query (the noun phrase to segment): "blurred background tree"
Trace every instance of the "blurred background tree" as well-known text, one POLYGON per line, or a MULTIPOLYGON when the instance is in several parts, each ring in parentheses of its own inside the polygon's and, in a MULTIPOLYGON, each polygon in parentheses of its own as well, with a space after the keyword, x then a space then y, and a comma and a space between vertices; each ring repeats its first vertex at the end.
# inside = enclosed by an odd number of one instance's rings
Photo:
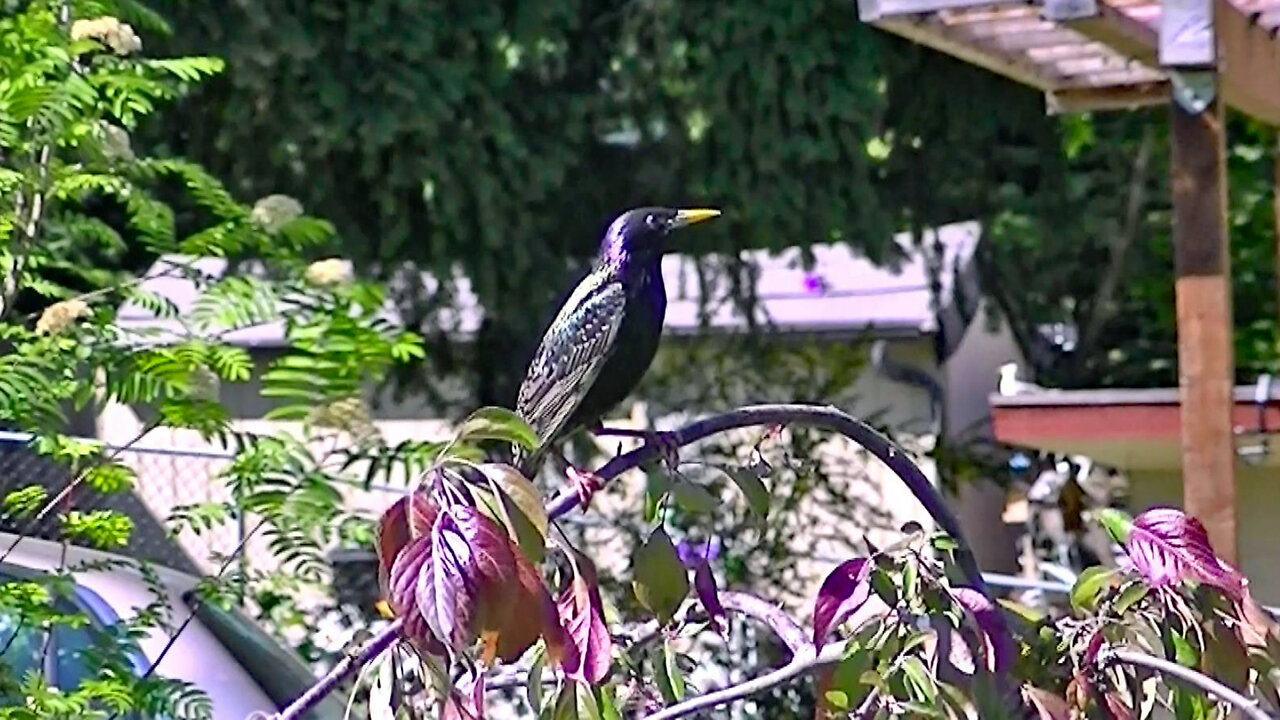
MULTIPOLYGON (((984 251, 988 290, 1012 322, 1043 383, 1071 386, 1173 384, 1172 261, 1169 253, 1166 120, 1162 111, 1051 118, 1039 94, 862 25, 852 1, 686 3, 552 0, 541 3, 476 4, 422 0, 375 0, 355 8, 332 0, 301 5, 274 0, 256 3, 183 3, 167 8, 178 31, 170 51, 208 51, 228 59, 229 72, 169 113, 150 141, 207 165, 246 197, 287 191, 334 220, 350 254, 368 271, 390 273, 405 260, 439 270, 460 262, 488 312, 476 358, 433 352, 438 371, 474 367, 478 402, 508 402, 543 313, 614 212, 639 202, 710 203, 727 209, 726 220, 688 240, 693 254, 847 240, 877 259, 890 252, 891 231, 977 217, 990 225, 984 251), (1041 329, 1069 322, 1077 335, 1066 347, 1043 340, 1041 329)), ((1236 260, 1240 371, 1245 380, 1274 363, 1275 320, 1270 131, 1236 122, 1232 135, 1233 245, 1236 260)), ((404 302, 421 319, 435 298, 405 286, 404 302)))

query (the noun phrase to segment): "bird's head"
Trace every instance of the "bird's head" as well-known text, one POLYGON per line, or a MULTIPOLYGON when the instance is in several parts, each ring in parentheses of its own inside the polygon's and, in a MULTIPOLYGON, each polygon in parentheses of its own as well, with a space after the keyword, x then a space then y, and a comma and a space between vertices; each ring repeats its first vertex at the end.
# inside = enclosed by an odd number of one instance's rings
POLYGON ((616 218, 608 228, 601 249, 605 256, 611 257, 625 254, 632 257, 658 257, 667 250, 667 237, 675 230, 720 216, 720 211, 712 209, 675 209, 660 207, 648 207, 629 210, 616 218))

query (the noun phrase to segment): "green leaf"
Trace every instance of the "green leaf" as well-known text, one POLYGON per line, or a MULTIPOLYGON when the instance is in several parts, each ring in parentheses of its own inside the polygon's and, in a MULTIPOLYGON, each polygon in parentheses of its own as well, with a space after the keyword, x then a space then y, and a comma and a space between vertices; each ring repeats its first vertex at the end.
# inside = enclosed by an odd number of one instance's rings
POLYGON ((614 689, 610 686, 601 686, 593 689, 600 711, 601 720, 622 720, 622 716, 618 709, 614 694, 614 689))
POLYGON ((485 407, 474 412, 461 424, 456 436, 456 442, 465 442, 481 440, 498 440, 510 442, 528 450, 536 449, 539 444, 539 440, 536 434, 520 416, 508 409, 497 407, 485 407))
POLYGON ((22 518, 29 517, 37 513, 47 502, 47 490, 41 485, 29 485, 4 496, 3 505, 5 512, 16 518, 22 518))
POLYGON ((540 715, 543 707, 544 698, 542 684, 542 676, 547 660, 545 646, 539 645, 535 650, 533 660, 527 677, 526 686, 527 698, 535 715, 540 715))
POLYGON ((919 596, 919 574, 918 561, 913 557, 908 557, 903 568, 902 583, 902 591, 904 599, 910 604, 919 596))
POLYGON ((709 513, 715 511, 720 505, 720 499, 715 496, 703 487, 686 479, 680 478, 671 483, 670 490, 672 498, 681 507, 690 512, 697 513, 709 513))
POLYGON ((668 705, 680 701, 685 697, 686 689, 685 683, 677 661, 676 653, 669 639, 664 639, 660 656, 655 658, 656 671, 659 688, 668 705))
POLYGON ((578 717, 584 720, 602 720, 600 709, 597 702, 597 699, 590 686, 572 681, 569 686, 577 688, 577 707, 578 717))
POLYGON ((1131 516, 1119 510, 1111 508, 1105 508, 1098 513, 1098 521, 1114 542, 1123 545, 1127 544, 1133 521, 1131 516))
POLYGON ((535 566, 544 559, 549 520, 543 503, 534 485, 513 467, 499 464, 484 464, 479 467, 485 475, 499 500, 499 517, 495 518, 504 525, 511 537, 535 566))
POLYGON ((1070 601, 1073 608, 1080 612, 1089 612, 1096 608, 1098 602, 1104 591, 1113 584, 1116 577, 1116 571, 1105 567, 1095 566, 1086 569, 1079 575, 1070 593, 1070 601))
POLYGON ((771 496, 768 489, 757 472, 750 468, 726 466, 721 468, 732 480, 744 495, 752 512, 761 517, 767 517, 770 508, 771 496))
POLYGON ((870 576, 870 583, 873 590, 880 598, 884 602, 891 608, 897 606, 899 599, 899 593, 898 588, 890 574, 882 568, 876 567, 872 572, 870 576))
POLYGON ((1127 584, 1115 601, 1113 608, 1117 613, 1122 614, 1126 613, 1129 609, 1147 596, 1149 589, 1144 582, 1134 581, 1127 584))
POLYGON ((85 475, 85 483, 98 492, 105 494, 117 493, 134 487, 136 476, 132 469, 117 462, 107 462, 89 469, 85 475))
POLYGON ((637 550, 633 558, 633 590, 640 604, 654 614, 664 624, 670 621, 689 592, 688 571, 680 561, 675 548, 665 530, 660 527, 652 532, 648 538, 637 550))
POLYGON ((577 682, 571 682, 563 685, 560 690, 555 703, 549 707, 551 720, 578 720, 577 682))
POLYGON ((930 705, 937 701, 937 688, 919 656, 910 656, 902 661, 902 670, 906 679, 907 691, 915 701, 930 705))
POLYGON ((134 525, 131 519, 119 513, 108 510, 100 510, 87 513, 72 511, 63 516, 62 523, 63 533, 70 539, 98 549, 111 549, 121 547, 127 544, 134 525))

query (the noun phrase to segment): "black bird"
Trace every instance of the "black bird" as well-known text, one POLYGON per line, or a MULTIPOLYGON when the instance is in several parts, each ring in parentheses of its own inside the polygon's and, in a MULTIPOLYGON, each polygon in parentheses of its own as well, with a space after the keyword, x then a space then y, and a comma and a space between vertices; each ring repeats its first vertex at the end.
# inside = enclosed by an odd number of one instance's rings
MULTIPOLYGON (((661 257, 668 248, 668 236, 672 231, 719 216, 718 210, 650 207, 628 210, 609 225, 589 272, 571 294, 545 332, 518 393, 517 412, 533 429, 541 442, 538 450, 526 457, 517 456, 518 467, 528 476, 533 476, 551 445, 581 429, 598 429, 601 417, 629 395, 648 369, 656 353, 664 322, 667 301, 661 270, 661 257)), ((569 468, 584 504, 589 500, 595 479, 569 468)))

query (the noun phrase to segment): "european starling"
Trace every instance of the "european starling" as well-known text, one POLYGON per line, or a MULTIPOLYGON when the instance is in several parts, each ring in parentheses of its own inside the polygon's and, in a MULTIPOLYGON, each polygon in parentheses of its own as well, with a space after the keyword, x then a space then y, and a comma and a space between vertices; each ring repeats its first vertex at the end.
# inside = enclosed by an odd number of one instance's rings
MULTIPOLYGON (((517 411, 536 433, 541 445, 530 457, 517 458, 520 469, 529 477, 537 471, 543 456, 552 444, 583 428, 598 428, 601 417, 628 396, 646 372, 656 354, 664 322, 667 301, 661 270, 661 257, 667 249, 669 234, 674 230, 719 216, 719 211, 706 209, 678 210, 654 207, 633 209, 617 217, 608 228, 589 272, 573 291, 547 329, 527 371, 518 394, 517 411)), ((589 500, 594 479, 569 468, 584 504, 589 500)))

